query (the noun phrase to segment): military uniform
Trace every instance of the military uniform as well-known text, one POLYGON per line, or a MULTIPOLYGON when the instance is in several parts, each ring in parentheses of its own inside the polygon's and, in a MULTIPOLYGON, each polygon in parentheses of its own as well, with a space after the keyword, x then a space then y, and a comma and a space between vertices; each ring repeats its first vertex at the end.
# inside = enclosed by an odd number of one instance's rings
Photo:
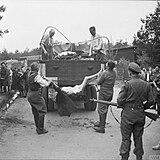
POLYGON ((140 78, 138 74, 142 71, 141 70, 140 67, 135 63, 133 62, 129 64, 129 70, 133 73, 134 71, 134 73, 129 81, 125 82, 125 83, 122 87, 117 99, 118 107, 122 108, 123 109, 121 115, 121 129, 122 141, 120 149, 120 155, 122 156, 122 160, 128 160, 131 144, 131 134, 133 134, 134 143, 135 145, 134 154, 136 155, 137 159, 138 160, 142 160, 142 157, 144 153, 142 140, 143 130, 144 132, 145 118, 145 114, 144 109, 149 106, 153 104, 154 99, 149 84, 140 78), (142 103, 146 101, 147 101, 144 105, 142 103))

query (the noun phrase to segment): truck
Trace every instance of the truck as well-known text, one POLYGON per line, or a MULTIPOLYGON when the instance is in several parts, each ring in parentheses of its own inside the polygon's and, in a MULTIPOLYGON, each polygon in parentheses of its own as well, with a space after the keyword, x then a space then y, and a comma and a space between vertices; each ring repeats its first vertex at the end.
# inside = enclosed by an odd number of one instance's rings
MULTIPOLYGON (((68 52, 69 54, 60 59, 49 60, 49 61, 44 60, 40 60, 41 68, 41 74, 47 78, 50 79, 56 83, 59 87, 63 88, 68 86, 73 87, 76 85, 80 85, 83 81, 86 76, 90 76, 95 74, 99 72, 105 65, 106 62, 99 61, 89 58, 84 50, 81 50, 82 47, 78 46, 75 45, 77 44, 71 43, 69 40, 69 43, 63 44, 58 44, 53 47, 58 48, 65 50, 66 54, 68 52), (73 56, 72 52, 74 52, 73 56), (75 58, 70 58, 73 57, 75 58)), ((90 99, 97 99, 97 89, 95 85, 93 84, 87 84, 83 90, 78 93, 67 95, 75 102, 79 102, 84 104, 84 109, 90 111, 95 111, 97 106, 97 103, 93 101, 90 101, 90 99)), ((52 111, 56 110, 55 97, 56 99, 56 93, 54 89, 50 87, 45 87, 43 90, 43 96, 46 102, 47 107, 48 111, 52 111)))

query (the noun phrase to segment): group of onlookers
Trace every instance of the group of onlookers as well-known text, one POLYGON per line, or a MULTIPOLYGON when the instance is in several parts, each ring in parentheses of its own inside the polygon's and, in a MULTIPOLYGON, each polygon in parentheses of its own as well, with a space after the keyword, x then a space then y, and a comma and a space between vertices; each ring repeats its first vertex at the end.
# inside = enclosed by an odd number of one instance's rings
POLYGON ((28 90, 28 77, 29 75, 30 69, 25 67, 26 66, 23 66, 19 68, 13 68, 12 69, 11 64, 8 64, 4 62, 1 63, 0 72, 0 92, 6 92, 15 91, 19 91, 20 98, 21 97, 26 97, 28 90))

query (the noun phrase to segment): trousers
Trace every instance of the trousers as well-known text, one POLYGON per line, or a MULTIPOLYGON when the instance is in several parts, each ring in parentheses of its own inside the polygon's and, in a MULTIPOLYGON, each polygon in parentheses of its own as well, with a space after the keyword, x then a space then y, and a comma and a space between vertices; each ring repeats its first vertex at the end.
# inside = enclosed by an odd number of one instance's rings
POLYGON ((127 109, 122 111, 121 118, 121 128, 122 142, 120 148, 120 155, 123 157, 129 157, 129 154, 131 146, 131 136, 133 133, 134 147, 135 145, 134 153, 137 157, 141 157, 144 153, 143 146, 142 138, 144 130, 145 120, 145 115, 144 111, 135 110, 131 110, 131 108, 129 108, 127 109))

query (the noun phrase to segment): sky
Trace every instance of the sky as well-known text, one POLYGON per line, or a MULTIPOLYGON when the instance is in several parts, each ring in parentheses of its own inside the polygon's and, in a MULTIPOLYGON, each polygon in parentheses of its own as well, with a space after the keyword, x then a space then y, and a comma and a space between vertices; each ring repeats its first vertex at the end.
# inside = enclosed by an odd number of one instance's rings
POLYGON ((114 43, 120 40, 127 41, 130 45, 133 41, 133 37, 140 28, 142 24, 140 20, 150 13, 154 12, 157 5, 157 1, 128 1, 126 0, 120 1, 112 0, 114 1, 104 0, 64 0, 22 0, 0 0, 0 6, 3 5, 6 7, 6 11, 4 13, 0 13, 4 18, 0 21, 0 29, 4 30, 8 28, 9 33, 5 34, 0 40, 0 51, 6 48, 8 52, 13 52, 16 50, 23 51, 27 49, 31 50, 35 48, 39 47, 39 43, 43 34, 47 32, 46 28, 50 26, 56 29, 56 33, 53 39, 63 42, 67 42, 67 41, 62 34, 69 39, 70 42, 75 43, 90 39, 89 26, 95 26, 98 34, 102 36, 106 36, 110 41, 114 43))

